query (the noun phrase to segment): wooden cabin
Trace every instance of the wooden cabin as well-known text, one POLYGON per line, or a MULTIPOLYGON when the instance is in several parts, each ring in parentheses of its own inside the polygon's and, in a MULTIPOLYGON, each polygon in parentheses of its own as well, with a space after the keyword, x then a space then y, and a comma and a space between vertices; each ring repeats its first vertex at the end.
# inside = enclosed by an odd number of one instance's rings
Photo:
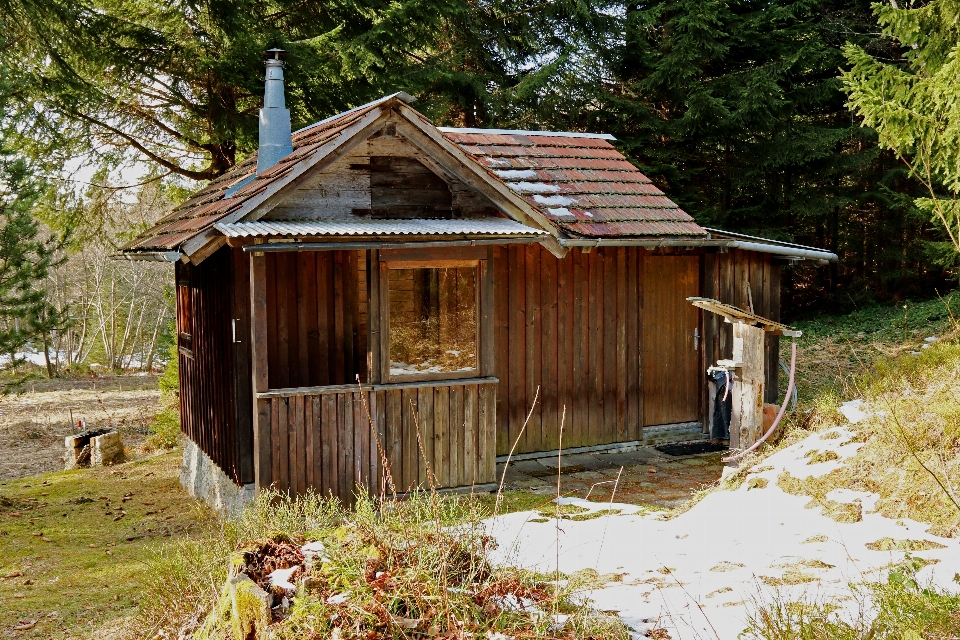
MULTIPOLYGON (((791 260, 830 260, 832 253, 702 228, 616 150, 612 136, 597 134, 438 128, 410 106, 411 98, 400 92, 293 132, 288 154, 266 168, 251 157, 211 183, 124 249, 129 257, 175 261, 182 426, 191 452, 238 489, 271 487, 299 494, 311 490, 349 500, 358 485, 380 493, 388 470, 398 493, 433 484, 439 488, 484 487, 496 482, 496 464, 512 450, 519 457, 620 448, 671 440, 700 439, 710 430, 705 368, 731 351, 729 325, 689 304, 687 297, 711 297, 777 320, 782 266, 791 260)), ((766 342, 766 401, 777 401, 778 342, 774 336, 766 342)))

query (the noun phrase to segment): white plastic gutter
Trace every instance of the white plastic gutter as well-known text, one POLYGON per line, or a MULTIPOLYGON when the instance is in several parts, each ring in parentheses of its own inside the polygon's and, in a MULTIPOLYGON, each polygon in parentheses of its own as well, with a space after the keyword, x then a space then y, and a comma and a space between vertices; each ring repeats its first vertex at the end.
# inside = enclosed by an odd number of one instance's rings
POLYGON ((738 240, 733 240, 728 246, 731 248, 767 253, 775 255, 826 262, 837 262, 838 256, 831 252, 820 250, 778 245, 738 240))

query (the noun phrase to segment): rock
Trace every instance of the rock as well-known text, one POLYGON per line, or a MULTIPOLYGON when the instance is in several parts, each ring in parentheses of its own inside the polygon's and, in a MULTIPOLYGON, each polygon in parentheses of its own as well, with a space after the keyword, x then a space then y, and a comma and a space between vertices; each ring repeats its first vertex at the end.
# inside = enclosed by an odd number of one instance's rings
POLYGON ((97 436, 92 439, 93 444, 91 458, 91 462, 93 466, 108 466, 122 462, 124 458, 123 448, 120 433, 113 431, 102 435, 97 436))

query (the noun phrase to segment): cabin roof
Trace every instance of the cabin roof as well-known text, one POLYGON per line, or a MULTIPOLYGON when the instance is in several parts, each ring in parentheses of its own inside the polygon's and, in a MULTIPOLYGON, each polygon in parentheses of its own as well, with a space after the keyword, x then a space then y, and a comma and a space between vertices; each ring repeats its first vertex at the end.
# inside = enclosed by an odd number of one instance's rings
POLYGON ((597 134, 440 128, 443 135, 558 227, 575 237, 706 236, 706 232, 609 143, 613 136, 597 134))
POLYGON ((405 101, 413 101, 407 94, 399 93, 385 97, 318 122, 294 132, 292 136, 293 152, 281 160, 278 164, 256 176, 257 154, 252 154, 225 174, 215 179, 122 249, 126 251, 158 251, 175 249, 185 241, 211 228, 224 217, 241 209, 246 202, 265 191, 268 186, 291 172, 296 165, 328 142, 340 136, 343 131, 383 104, 395 98, 405 101), (227 190, 237 186, 241 187, 226 197, 227 190))
POLYGON ((405 105, 414 99, 401 91, 318 122, 292 133, 293 152, 265 172, 256 175, 257 154, 251 155, 221 177, 215 179, 122 249, 128 253, 180 250, 187 241, 196 243, 198 236, 212 239, 211 233, 223 238, 215 224, 257 221, 257 208, 314 165, 318 158, 339 152, 353 136, 370 136, 368 129, 371 120, 392 109, 401 115, 413 113, 419 121, 473 160, 492 183, 499 183, 541 216, 551 235, 589 238, 651 236, 707 237, 707 233, 610 144, 611 135, 583 133, 437 128, 422 115, 405 105))

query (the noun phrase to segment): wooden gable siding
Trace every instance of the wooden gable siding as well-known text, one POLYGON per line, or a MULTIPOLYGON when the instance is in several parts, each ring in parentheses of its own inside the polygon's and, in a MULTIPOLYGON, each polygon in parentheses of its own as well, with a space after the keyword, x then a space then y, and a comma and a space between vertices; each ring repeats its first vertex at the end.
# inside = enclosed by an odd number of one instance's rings
POLYGON ((189 280, 188 292, 191 309, 191 350, 189 355, 181 350, 179 360, 181 424, 184 433, 194 442, 232 479, 240 485, 253 481, 252 456, 252 430, 250 418, 250 386, 248 369, 245 378, 235 364, 233 334, 234 305, 244 301, 235 299, 234 256, 228 248, 222 248, 199 265, 176 264, 177 280, 189 280))
POLYGON ((360 145, 349 155, 318 172, 266 215, 264 220, 337 220, 372 214, 376 217, 418 217, 439 218, 496 215, 496 209, 485 197, 469 187, 396 132, 386 134, 387 127, 360 145))
MULTIPOLYGON (((705 255, 702 276, 703 295, 749 311, 751 297, 754 311, 757 315, 780 321, 780 308, 781 264, 768 254, 750 251, 731 250, 725 253, 710 253, 705 255)), ((709 313, 703 318, 705 356, 706 362, 713 363, 720 359, 732 358, 732 326, 715 314, 709 313)), ((779 360, 780 337, 766 335, 764 348, 765 356, 765 383, 764 402, 774 403, 778 402, 779 360)))
POLYGON ((265 286, 267 319, 269 388, 275 389, 332 385, 355 384, 357 374, 366 382, 366 252, 349 251, 267 253, 265 257, 265 286))
POLYGON ((497 455, 507 454, 520 435, 515 454, 554 450, 560 447, 560 422, 565 408, 562 448, 640 440, 642 430, 642 405, 640 377, 640 247, 609 247, 587 253, 573 248, 564 259, 558 259, 539 245, 497 247, 495 261, 495 329, 497 392, 497 455), (531 408, 539 386, 539 402, 531 408), (520 433, 529 412, 531 418, 520 433))

